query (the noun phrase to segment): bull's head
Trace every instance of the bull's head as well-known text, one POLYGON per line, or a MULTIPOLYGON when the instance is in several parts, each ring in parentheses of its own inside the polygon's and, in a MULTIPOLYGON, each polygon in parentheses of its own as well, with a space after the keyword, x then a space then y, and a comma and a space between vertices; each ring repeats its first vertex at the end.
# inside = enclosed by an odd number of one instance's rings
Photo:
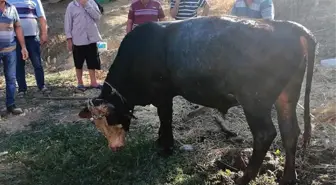
POLYGON ((129 129, 131 118, 135 118, 132 113, 121 104, 118 102, 114 105, 105 100, 96 98, 88 101, 87 106, 80 111, 79 116, 81 118, 86 118, 91 120, 95 125, 100 132, 105 136, 108 141, 108 146, 114 151, 116 151, 125 145, 125 141, 126 133, 129 129))

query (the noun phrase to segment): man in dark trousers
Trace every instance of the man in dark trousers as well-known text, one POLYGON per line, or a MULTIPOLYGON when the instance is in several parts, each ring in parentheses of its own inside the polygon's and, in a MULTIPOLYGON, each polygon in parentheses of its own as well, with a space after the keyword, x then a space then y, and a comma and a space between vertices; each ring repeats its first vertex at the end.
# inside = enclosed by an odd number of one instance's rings
MULTIPOLYGON (((15 6, 18 12, 20 19, 25 38, 25 42, 27 46, 27 50, 29 51, 29 57, 31 61, 34 68, 35 78, 38 89, 43 93, 48 93, 50 92, 45 85, 44 70, 42 64, 41 51, 40 46, 46 43, 48 39, 47 26, 47 22, 44 10, 42 4, 40 0, 6 0, 15 6), (39 21, 41 29, 39 29, 38 23, 39 21)), ((22 56, 20 52, 21 49, 18 44, 17 51, 17 72, 16 76, 18 85, 18 96, 24 96, 27 90, 25 67, 25 61, 22 60, 22 56)))

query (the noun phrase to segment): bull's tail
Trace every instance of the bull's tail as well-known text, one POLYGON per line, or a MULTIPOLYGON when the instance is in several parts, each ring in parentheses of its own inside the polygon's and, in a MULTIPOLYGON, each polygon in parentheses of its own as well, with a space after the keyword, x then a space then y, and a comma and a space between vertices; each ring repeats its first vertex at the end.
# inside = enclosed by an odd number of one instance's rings
POLYGON ((311 127, 310 107, 310 95, 312 83, 313 74, 314 68, 314 64, 317 46, 317 43, 314 37, 310 34, 304 37, 307 39, 307 55, 304 57, 307 62, 306 84, 304 102, 304 124, 303 145, 303 150, 305 151, 307 146, 310 144, 312 125, 311 127))

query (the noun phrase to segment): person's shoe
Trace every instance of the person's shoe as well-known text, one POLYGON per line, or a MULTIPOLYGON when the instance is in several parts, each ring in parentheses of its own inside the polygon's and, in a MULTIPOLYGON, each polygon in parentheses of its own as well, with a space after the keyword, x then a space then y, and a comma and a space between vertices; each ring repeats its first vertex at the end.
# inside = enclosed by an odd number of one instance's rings
POLYGON ((17 108, 15 105, 10 105, 12 106, 7 107, 7 111, 8 113, 12 113, 14 115, 18 115, 23 113, 23 110, 21 108, 17 108))
POLYGON ((44 87, 39 91, 43 94, 49 94, 52 92, 46 87, 44 87))
POLYGON ((26 94, 26 91, 19 91, 17 94, 18 99, 19 98, 23 98, 26 94))

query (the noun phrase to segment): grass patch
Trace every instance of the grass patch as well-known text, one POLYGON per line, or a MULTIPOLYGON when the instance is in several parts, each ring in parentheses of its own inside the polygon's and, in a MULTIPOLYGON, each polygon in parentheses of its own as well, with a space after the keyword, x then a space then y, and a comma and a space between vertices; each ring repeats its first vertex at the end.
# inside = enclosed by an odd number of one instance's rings
POLYGON ((200 184, 202 179, 194 175, 188 175, 185 171, 188 167, 188 162, 183 154, 177 154, 167 159, 161 157, 157 155, 154 145, 154 138, 147 137, 150 130, 145 127, 141 130, 132 132, 132 136, 128 139, 126 148, 123 151, 116 153, 111 152, 107 147, 107 143, 104 137, 99 133, 93 125, 80 122, 66 125, 64 124, 55 125, 53 120, 46 119, 32 124, 32 129, 28 131, 24 131, 8 136, 1 133, 0 152, 7 151, 1 163, 9 166, 14 163, 21 164, 20 170, 14 170, 17 174, 13 174, 13 170, 3 170, 6 173, 12 173, 4 175, 7 179, 0 176, 0 181, 6 182, 12 184, 76 184, 161 184, 168 182, 171 184, 200 184), (16 177, 15 183, 8 177, 16 177))

